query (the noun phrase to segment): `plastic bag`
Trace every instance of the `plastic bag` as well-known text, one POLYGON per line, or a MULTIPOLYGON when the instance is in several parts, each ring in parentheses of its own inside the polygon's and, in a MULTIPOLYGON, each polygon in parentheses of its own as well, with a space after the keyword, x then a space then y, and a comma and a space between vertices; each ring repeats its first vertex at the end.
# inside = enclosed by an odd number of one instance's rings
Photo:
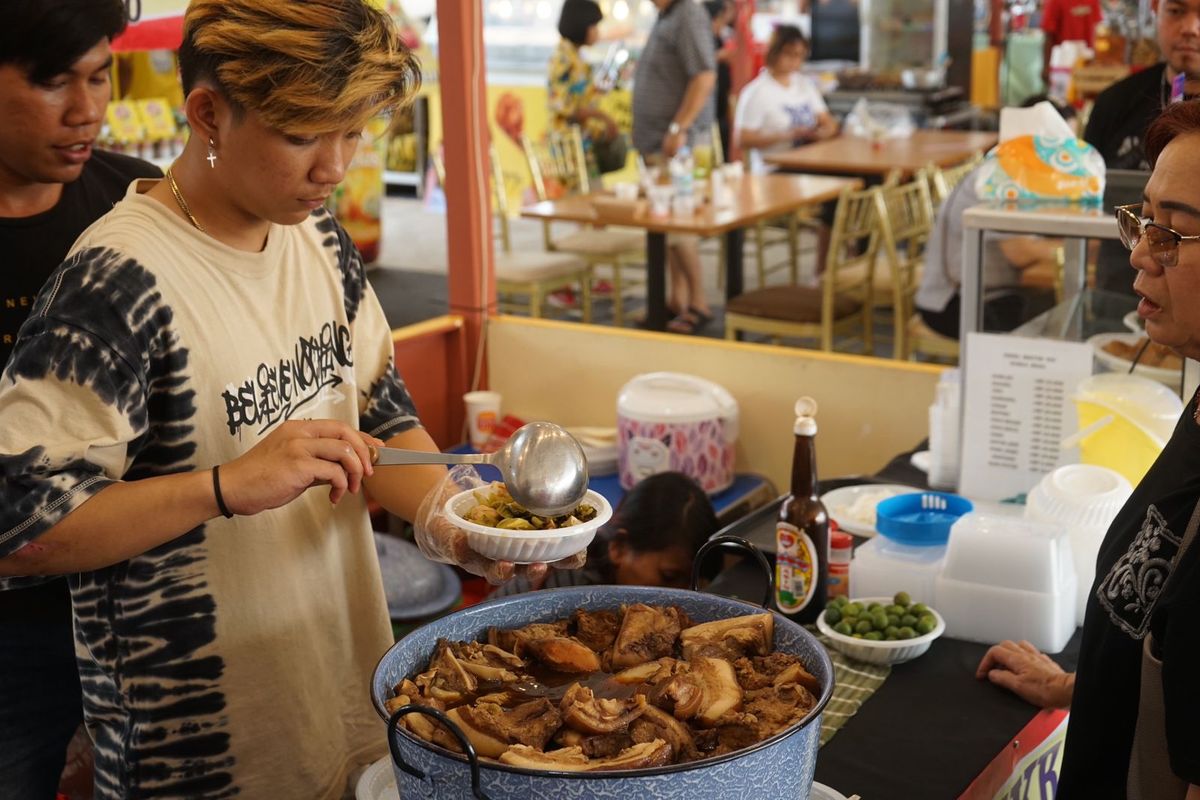
MULTIPOLYGON (((545 571, 546 565, 518 565, 490 560, 473 551, 468 545, 466 533, 456 526, 445 512, 445 503, 453 496, 463 491, 479 488, 488 484, 471 465, 458 465, 449 470, 442 482, 423 499, 414 522, 414 539, 421 552, 432 561, 457 565, 472 574, 483 576, 492 584, 501 584, 523 573, 535 586, 545 571)), ((550 565, 558 569, 578 569, 586 562, 586 550, 550 565)))
POLYGON ((1073 138, 1026 135, 1012 138, 1001 143, 990 152, 979 169, 976 179, 976 194, 982 200, 1026 201, 1031 200, 1085 203, 1101 203, 1104 194, 1106 166, 1103 158, 1095 148, 1082 140, 1073 138))
POLYGON ((864 98, 859 98, 845 119, 843 129, 848 135, 869 139, 873 141, 909 137, 915 132, 916 126, 910 111, 904 106, 886 103, 870 103, 864 98))

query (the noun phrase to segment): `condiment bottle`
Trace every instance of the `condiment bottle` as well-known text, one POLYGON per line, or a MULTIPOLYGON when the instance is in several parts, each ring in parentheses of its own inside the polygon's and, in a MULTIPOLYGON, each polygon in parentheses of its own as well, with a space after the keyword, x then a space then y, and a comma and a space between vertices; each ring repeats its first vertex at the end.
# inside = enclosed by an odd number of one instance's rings
POLYGON ((850 534, 838 529, 835 521, 831 520, 829 524, 829 552, 827 594, 829 599, 839 596, 850 597, 849 577, 853 546, 853 539, 850 534))
POLYGON ((791 616, 800 623, 813 623, 825 607, 827 597, 829 536, 828 514, 819 497, 816 466, 815 445, 817 404, 811 397, 802 397, 796 402, 794 431, 795 439, 790 493, 782 505, 776 527, 776 604, 780 611, 791 616))

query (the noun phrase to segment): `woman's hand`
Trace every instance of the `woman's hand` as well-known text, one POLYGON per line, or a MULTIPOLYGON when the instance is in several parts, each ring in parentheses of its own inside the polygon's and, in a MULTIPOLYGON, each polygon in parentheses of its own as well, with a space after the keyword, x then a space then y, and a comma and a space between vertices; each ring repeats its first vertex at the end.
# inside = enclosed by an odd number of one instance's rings
POLYGON ((1041 708, 1068 708, 1071 703, 1075 674, 1066 672, 1055 662, 1027 641, 1016 642, 1003 641, 988 650, 977 669, 976 677, 981 680, 985 678, 997 685, 1010 690, 1026 701, 1041 708))
POLYGON ((332 420, 286 421, 245 454, 221 466, 220 477, 222 493, 227 507, 233 514, 250 515, 285 505, 313 486, 330 485, 329 501, 335 505, 348 493, 359 493, 364 477, 374 474, 368 445, 382 446, 383 442, 340 422, 332 420))

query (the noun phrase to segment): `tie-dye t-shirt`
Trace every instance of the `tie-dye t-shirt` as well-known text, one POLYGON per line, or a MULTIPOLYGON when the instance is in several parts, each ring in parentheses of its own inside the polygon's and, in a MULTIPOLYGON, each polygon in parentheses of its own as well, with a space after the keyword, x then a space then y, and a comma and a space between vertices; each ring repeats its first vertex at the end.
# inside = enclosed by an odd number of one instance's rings
MULTIPOLYGON (((138 193, 149 186, 143 180, 110 213, 87 230, 37 299, 0 386, 0 556, 30 542, 113 482, 209 468, 245 453, 287 419, 333 418, 385 439, 418 424, 409 394, 394 369, 389 329, 356 251, 338 224, 322 209, 297 226, 272 226, 264 252, 250 254, 230 248, 194 229, 155 200, 138 193)), ((342 796, 350 770, 387 752, 383 726, 371 706, 368 686, 373 667, 392 639, 365 503, 360 493, 331 506, 327 488, 317 487, 280 509, 247 517, 217 518, 165 545, 113 567, 70 577, 86 719, 96 746, 96 797, 321 798, 342 796)))

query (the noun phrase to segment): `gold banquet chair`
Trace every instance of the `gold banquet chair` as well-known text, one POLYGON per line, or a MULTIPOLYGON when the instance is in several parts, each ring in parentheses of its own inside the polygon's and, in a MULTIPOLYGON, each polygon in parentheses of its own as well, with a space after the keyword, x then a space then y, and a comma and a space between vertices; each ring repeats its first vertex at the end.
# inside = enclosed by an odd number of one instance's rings
MULTIPOLYGON (((568 288, 579 290, 582 320, 586 323, 591 321, 591 268, 585 260, 567 253, 519 251, 512 250, 508 203, 503 172, 494 146, 489 148, 489 160, 492 182, 492 195, 501 247, 494 255, 494 271, 500 310, 509 312, 522 311, 536 318, 541 316, 546 296, 555 291, 568 288), (526 302, 517 301, 517 297, 526 297, 526 302)), ((435 170, 440 183, 444 184, 444 163, 440 154, 435 152, 433 159, 435 170)))
POLYGON ((872 353, 872 323, 874 267, 880 240, 876 198, 878 189, 857 190, 845 189, 838 198, 824 273, 819 287, 788 285, 763 287, 740 295, 727 303, 725 318, 726 339, 736 339, 741 332, 767 335, 776 344, 783 338, 819 339, 822 351, 833 351, 834 336, 858 328, 866 354, 872 353))
POLYGON ((914 299, 923 267, 925 247, 933 226, 933 211, 926 176, 922 170, 910 183, 880 188, 875 197, 876 210, 880 229, 880 247, 886 269, 876 269, 874 287, 881 296, 876 308, 890 307, 893 327, 893 357, 905 360, 908 356, 907 334, 910 317, 914 314, 914 299))
POLYGON ((926 169, 930 186, 931 199, 935 208, 939 208, 953 189, 973 170, 979 165, 983 158, 983 153, 977 153, 969 159, 953 167, 941 168, 931 164, 926 169))
MULTIPOLYGON (((624 321, 624 295, 630 289, 643 282, 626 278, 622 272, 633 267, 644 272, 646 235, 640 230, 586 227, 560 237, 554 237, 550 221, 543 221, 543 237, 546 250, 552 253, 568 253, 583 259, 593 267, 609 267, 611 271, 614 323, 620 327, 624 321)), ((549 132, 544 142, 536 144, 523 134, 521 143, 538 201, 552 200, 567 194, 588 194, 591 189, 580 129, 573 125, 566 133, 549 132)))

